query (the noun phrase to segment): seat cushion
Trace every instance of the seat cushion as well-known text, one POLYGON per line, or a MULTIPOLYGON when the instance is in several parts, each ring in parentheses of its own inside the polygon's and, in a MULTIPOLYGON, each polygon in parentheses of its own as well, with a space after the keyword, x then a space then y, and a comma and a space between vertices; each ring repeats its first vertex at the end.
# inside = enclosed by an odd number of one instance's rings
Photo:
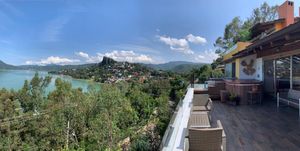
POLYGON ((205 106, 193 106, 192 109, 192 111, 209 111, 210 109, 205 106))
POLYGON ((209 100, 209 95, 207 94, 196 94, 198 95, 194 95, 193 98, 193 105, 198 106, 203 106, 207 105, 207 104, 209 100))

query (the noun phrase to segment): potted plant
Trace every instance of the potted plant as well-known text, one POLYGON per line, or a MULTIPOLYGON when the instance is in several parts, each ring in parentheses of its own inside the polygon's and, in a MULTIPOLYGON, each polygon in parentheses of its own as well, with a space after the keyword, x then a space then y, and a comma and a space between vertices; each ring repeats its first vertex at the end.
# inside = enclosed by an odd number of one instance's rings
POLYGON ((229 103, 233 105, 239 105, 239 98, 236 94, 232 93, 230 93, 229 98, 229 103))

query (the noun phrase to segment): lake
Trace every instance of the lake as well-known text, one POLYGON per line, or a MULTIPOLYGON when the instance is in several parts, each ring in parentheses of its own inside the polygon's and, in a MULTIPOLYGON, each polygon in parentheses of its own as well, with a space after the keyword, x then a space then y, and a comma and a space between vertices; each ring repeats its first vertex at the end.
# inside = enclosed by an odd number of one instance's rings
MULTIPOLYGON (((22 88, 24 84, 25 79, 26 80, 30 81, 34 76, 36 72, 37 71, 25 70, 1 70, 0 68, 0 88, 2 88, 18 90, 22 88)), ((50 75, 52 78, 51 82, 48 87, 47 86, 46 92, 49 92, 55 89, 55 80, 56 78, 60 78, 71 83, 73 88, 81 88, 86 92, 88 88, 89 85, 92 85, 97 83, 86 80, 75 79, 69 76, 59 75, 48 74, 47 72, 42 71, 38 71, 40 77, 44 77, 48 75, 50 75)))

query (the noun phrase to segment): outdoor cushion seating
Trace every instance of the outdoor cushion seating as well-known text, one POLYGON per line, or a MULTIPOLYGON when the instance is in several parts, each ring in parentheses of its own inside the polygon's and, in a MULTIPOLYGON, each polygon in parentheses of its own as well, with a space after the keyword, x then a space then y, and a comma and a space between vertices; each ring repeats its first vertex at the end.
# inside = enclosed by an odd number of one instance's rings
POLYGON ((209 97, 207 103, 201 106, 197 106, 197 104, 195 105, 194 103, 192 107, 192 112, 199 111, 211 111, 213 106, 213 105, 212 101, 209 97))
POLYGON ((299 117, 300 115, 300 91, 291 89, 288 92, 288 93, 281 92, 280 94, 278 91, 277 96, 277 107, 279 107, 281 101, 282 102, 286 104, 294 107, 299 108, 299 117))
POLYGON ((209 99, 209 95, 207 94, 194 94, 192 103, 193 103, 194 106, 204 106, 208 103, 209 99))
POLYGON ((226 151, 226 136, 222 125, 220 121, 218 119, 217 123, 217 127, 215 128, 205 128, 201 129, 191 128, 188 129, 188 135, 185 140, 184 150, 187 151, 226 151))
POLYGON ((208 112, 192 112, 189 118, 188 124, 188 128, 210 128, 211 126, 210 119, 209 115, 210 116, 208 112))

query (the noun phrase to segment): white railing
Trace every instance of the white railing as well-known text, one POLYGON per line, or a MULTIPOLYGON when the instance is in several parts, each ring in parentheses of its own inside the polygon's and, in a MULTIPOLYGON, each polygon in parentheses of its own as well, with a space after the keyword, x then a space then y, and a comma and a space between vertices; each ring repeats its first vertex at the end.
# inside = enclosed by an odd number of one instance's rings
POLYGON ((167 129, 163 137, 162 142, 160 148, 160 150, 167 151, 177 151, 175 150, 181 151, 183 150, 183 146, 179 146, 183 144, 183 143, 181 139, 182 135, 184 135, 186 127, 188 122, 191 105, 192 100, 193 96, 194 90, 193 88, 187 88, 187 91, 183 100, 182 98, 181 100, 177 106, 176 111, 175 111, 167 129))

